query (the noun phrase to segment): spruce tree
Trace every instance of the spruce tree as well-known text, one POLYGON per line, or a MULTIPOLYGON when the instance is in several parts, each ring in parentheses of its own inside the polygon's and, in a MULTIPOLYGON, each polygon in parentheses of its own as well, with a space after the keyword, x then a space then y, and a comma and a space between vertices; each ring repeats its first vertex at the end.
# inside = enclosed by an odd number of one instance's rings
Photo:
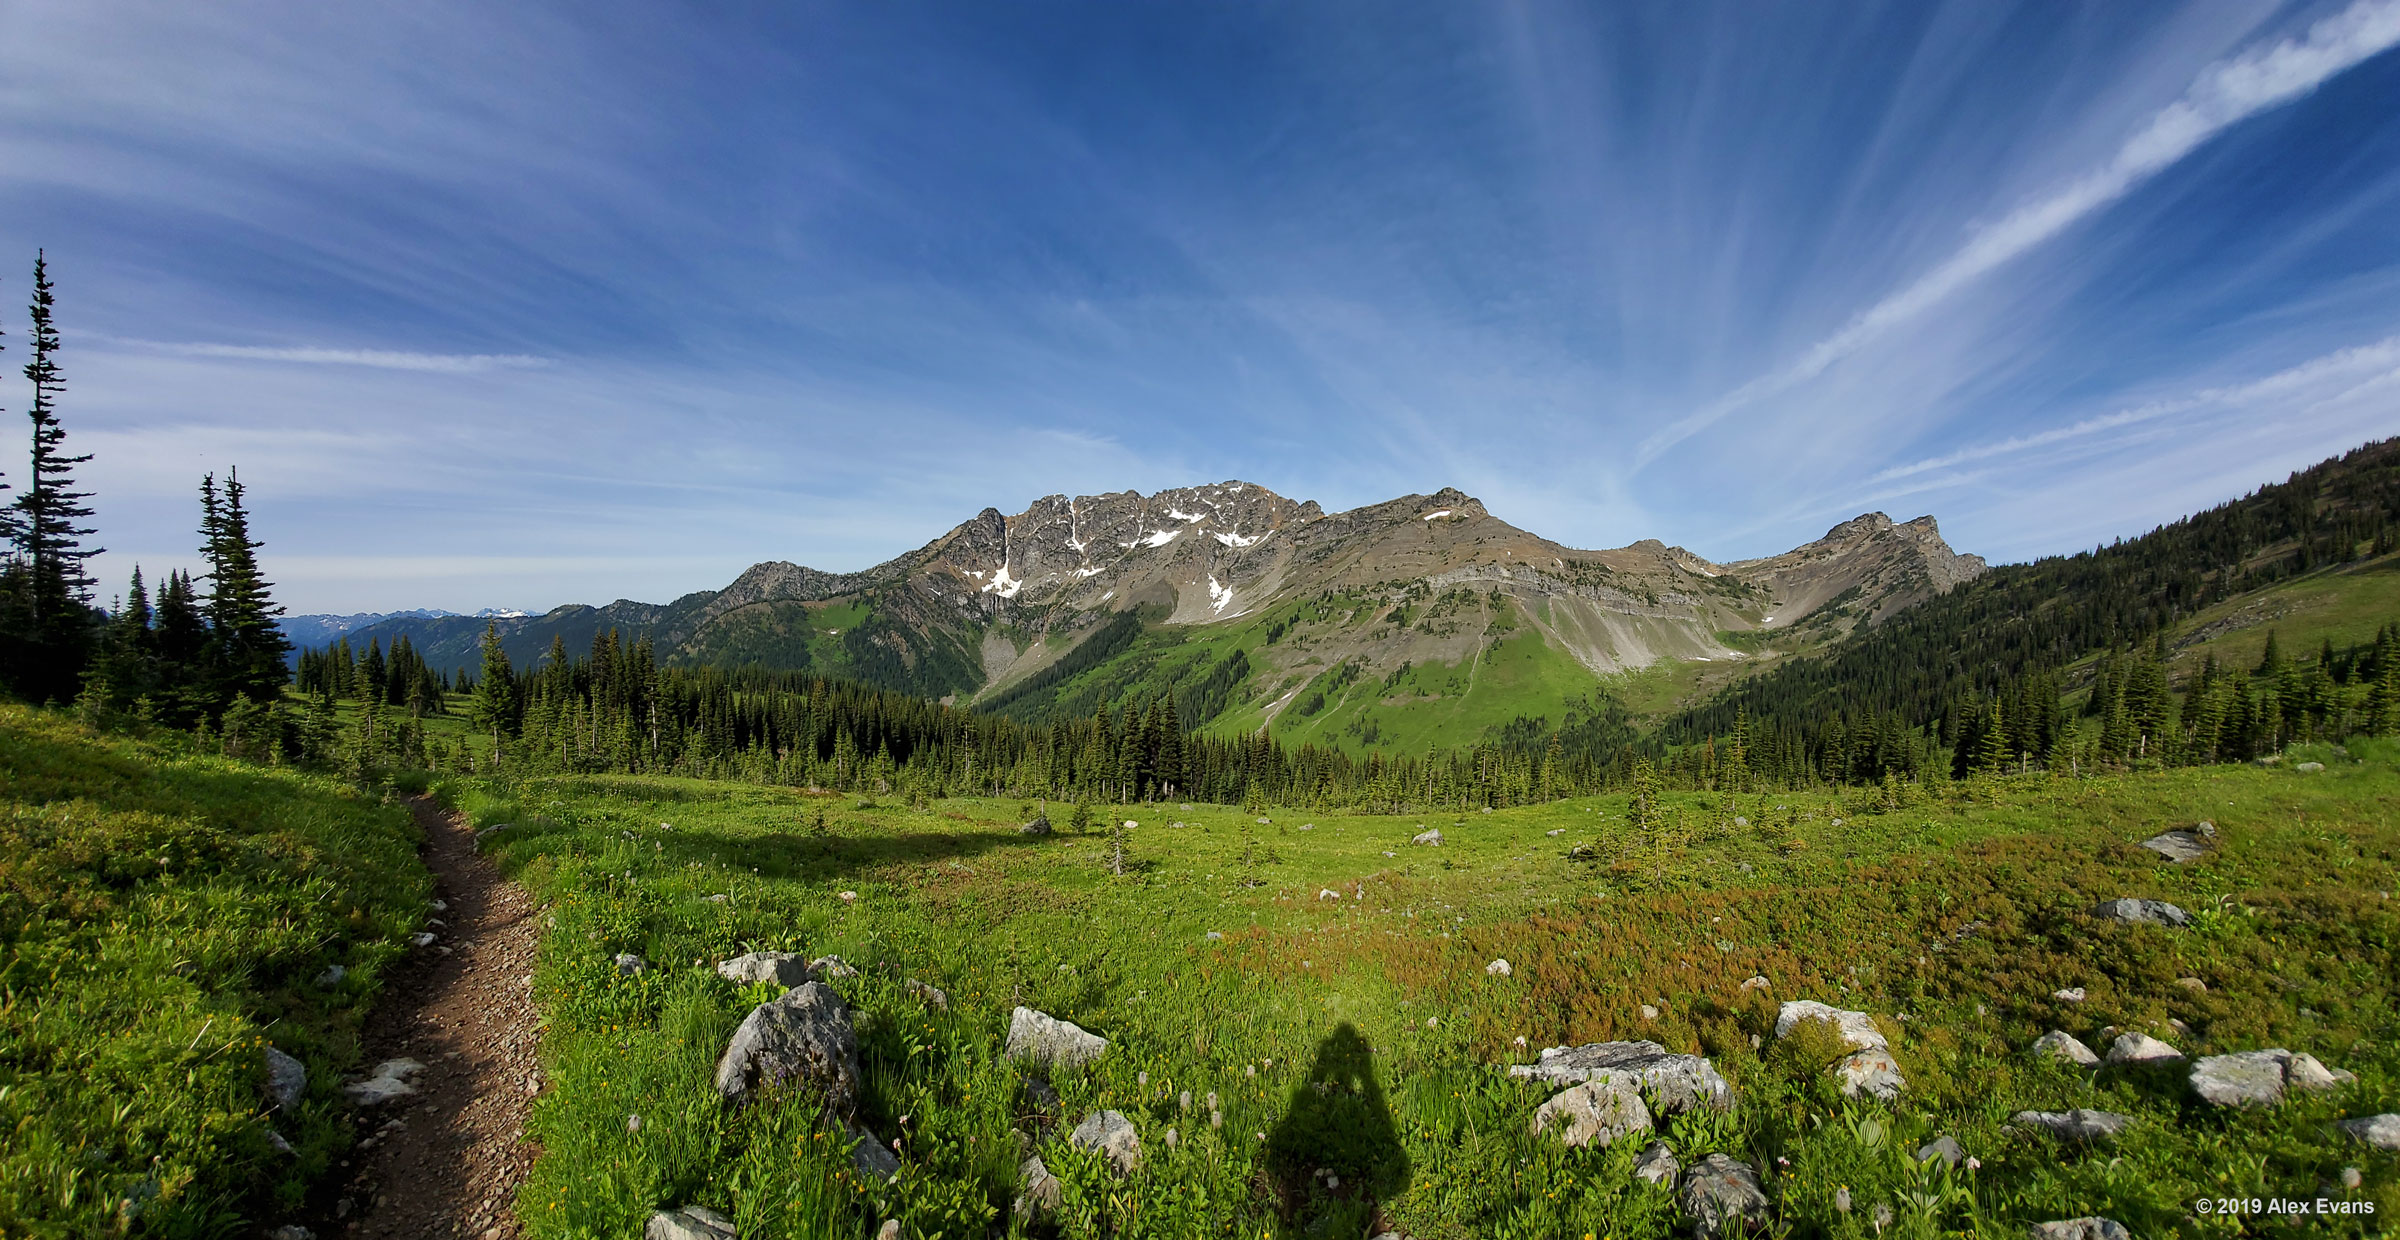
POLYGON ((481 641, 482 669, 471 700, 470 720, 474 727, 491 737, 495 763, 500 761, 504 738, 514 733, 516 719, 515 674, 498 635, 495 621, 487 621, 486 632, 481 641))
POLYGON ((95 531, 78 523, 93 514, 84 504, 90 493, 76 490, 72 467, 90 461, 89 455, 68 455, 63 448, 65 433, 55 408, 64 383, 56 358, 61 343, 54 319, 54 296, 44 257, 37 253, 30 313, 32 358, 22 371, 32 385, 30 466, 25 490, 16 498, 11 532, 16 550, 13 627, 20 638, 32 644, 32 663, 16 670, 20 689, 37 698, 59 693, 72 686, 89 656, 93 624, 88 602, 90 582, 83 563, 100 550, 81 546, 81 539, 95 531))
POLYGON ((272 601, 271 584, 264 579, 254 553, 264 544, 251 539, 243 485, 231 470, 220 494, 212 474, 203 481, 203 552, 210 564, 210 596, 207 609, 219 707, 237 696, 263 702, 277 698, 289 677, 285 663, 292 647, 273 621, 284 609, 272 601))

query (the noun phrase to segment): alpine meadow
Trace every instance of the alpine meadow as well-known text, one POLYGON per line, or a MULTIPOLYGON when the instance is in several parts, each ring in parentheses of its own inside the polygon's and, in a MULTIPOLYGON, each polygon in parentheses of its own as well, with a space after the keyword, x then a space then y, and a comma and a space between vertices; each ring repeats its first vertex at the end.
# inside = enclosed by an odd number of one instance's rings
POLYGON ((2400 1207, 2400 92, 2400 0, 1875 6, 791 6, 776 12, 588 6, 184 10, 32 0, 0 12, 0 232, 30 264, 0 323, 27 435, 0 488, 0 1240, 1646 1240, 2381 1236, 2400 1207))

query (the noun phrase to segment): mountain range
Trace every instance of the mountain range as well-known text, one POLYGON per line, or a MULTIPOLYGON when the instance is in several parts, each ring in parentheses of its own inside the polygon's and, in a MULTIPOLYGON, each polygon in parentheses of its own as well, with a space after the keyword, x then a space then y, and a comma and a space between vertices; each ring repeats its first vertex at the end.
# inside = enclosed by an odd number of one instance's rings
POLYGON ((578 655, 605 632, 651 641, 661 662, 780 668, 838 675, 1030 718, 1080 712, 1134 695, 1172 694, 1187 725, 1242 730, 1269 722, 1334 743, 1428 745, 1472 739, 1519 716, 1561 716, 1608 675, 1660 666, 1737 665, 1817 646, 1875 624, 1986 571, 1981 558, 1952 551, 1929 516, 1898 524, 1880 512, 1861 515, 1784 554, 1724 564, 1652 539, 1596 552, 1566 547, 1494 518, 1479 501, 1452 488, 1333 513, 1246 482, 1233 481, 1157 492, 1044 497, 1014 516, 989 508, 916 550, 863 571, 837 574, 780 561, 756 564, 723 588, 667 602, 561 606, 539 616, 407 613, 318 628, 318 644, 344 634, 356 645, 406 636, 433 667, 472 668, 487 621, 519 667, 544 656, 556 640, 578 655))

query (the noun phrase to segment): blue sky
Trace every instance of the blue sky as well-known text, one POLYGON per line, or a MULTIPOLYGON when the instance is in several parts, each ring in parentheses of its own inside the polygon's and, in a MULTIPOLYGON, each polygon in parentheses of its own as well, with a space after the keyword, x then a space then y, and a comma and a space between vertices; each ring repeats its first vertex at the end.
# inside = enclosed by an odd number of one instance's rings
POLYGON ((1935 514, 1957 547, 2013 560, 2129 535, 2400 427, 2400 0, 2312 3, 1392 4, 180 4, 0 3, 0 360, 22 364, 25 267, 46 245, 60 289, 70 428, 98 500, 105 582, 189 560, 198 473, 238 465, 251 487, 270 572, 294 611, 548 605, 711 589, 759 558, 854 569, 917 546, 988 504, 1013 512, 1037 496, 1244 479, 1337 508, 1455 484, 1531 531, 1590 548, 1657 536, 1720 560, 1780 551, 1861 510, 1935 514))

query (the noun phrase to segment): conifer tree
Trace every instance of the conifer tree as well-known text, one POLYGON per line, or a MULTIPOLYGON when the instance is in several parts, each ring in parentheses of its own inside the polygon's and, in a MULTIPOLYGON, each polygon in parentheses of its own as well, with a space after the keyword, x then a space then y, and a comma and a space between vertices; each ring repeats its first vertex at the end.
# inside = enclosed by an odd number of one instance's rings
POLYGON ((128 592, 112 616, 86 678, 87 685, 106 699, 112 707, 122 707, 152 694, 156 674, 156 650, 152 631, 153 613, 139 566, 133 570, 128 592))
POLYGON ((9 626, 32 647, 30 665, 16 670, 20 690, 36 697, 50 696, 72 686, 89 656, 93 629, 85 561, 100 551, 80 544, 94 529, 78 524, 93 515, 83 502, 91 496, 74 488, 73 467, 91 460, 89 455, 70 455, 64 451, 65 430, 56 413, 57 398, 63 391, 63 378, 55 357, 61 345, 54 319, 54 292, 46 272, 46 258, 37 253, 30 313, 32 358, 21 372, 32 384, 30 460, 26 486, 14 502, 10 533, 14 543, 12 595, 17 614, 9 626))
POLYGON ((470 715, 472 725, 491 736, 496 764, 500 759, 504 738, 514 733, 516 719, 515 674, 498 634, 495 621, 489 621, 481 643, 482 669, 473 694, 470 715))
POLYGON ((210 596, 206 608, 219 703, 238 697, 264 702, 277 698, 288 679, 286 660, 292 647, 273 621, 284 609, 272 601, 271 584, 263 578, 255 553, 263 544, 251 538, 243 488, 236 472, 231 471, 220 494, 212 474, 203 479, 203 553, 210 565, 210 596))

